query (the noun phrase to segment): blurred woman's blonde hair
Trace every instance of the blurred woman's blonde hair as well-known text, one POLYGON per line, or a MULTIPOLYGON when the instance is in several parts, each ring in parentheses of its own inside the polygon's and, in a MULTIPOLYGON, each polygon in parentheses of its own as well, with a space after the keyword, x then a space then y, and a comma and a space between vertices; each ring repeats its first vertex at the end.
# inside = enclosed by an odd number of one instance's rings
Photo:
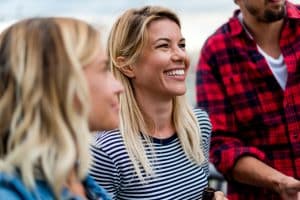
POLYGON ((82 178, 86 175, 90 161, 89 152, 89 141, 90 133, 87 124, 89 108, 88 104, 89 98, 88 88, 82 71, 84 66, 90 63, 95 58, 100 46, 100 40, 98 31, 86 23, 75 19, 58 18, 32 18, 17 22, 2 32, 0 36, 0 157, 0 170, 8 172, 18 171, 27 186, 34 187, 35 178, 41 178, 49 183, 57 197, 71 170, 75 168, 77 177, 82 178))
MULTIPOLYGON (((121 72, 120 68, 131 66, 135 63, 141 54, 148 40, 147 28, 152 21, 163 19, 169 19, 173 21, 181 28, 178 16, 167 8, 152 6, 147 6, 139 9, 129 9, 119 17, 113 26, 109 36, 108 47, 108 52, 113 73, 117 79, 121 81, 125 89, 120 98, 121 108, 121 122, 120 129, 128 152, 137 173, 141 180, 144 180, 145 175, 154 175, 153 167, 147 158, 145 150, 145 146, 151 146, 151 141, 147 133, 149 130, 142 113, 135 98, 134 89, 131 83, 131 79, 121 72), (146 144, 143 144, 141 137, 146 138, 146 144), (123 62, 118 61, 120 57, 124 58, 123 62), (143 175, 142 171, 146 172, 143 175)), ((200 130, 197 124, 197 121, 191 109, 186 100, 185 96, 178 96, 173 99, 173 111, 172 115, 177 134, 183 149, 187 156, 196 163, 201 164, 204 160, 200 130)), ((155 156, 155 151, 150 152, 155 156)))

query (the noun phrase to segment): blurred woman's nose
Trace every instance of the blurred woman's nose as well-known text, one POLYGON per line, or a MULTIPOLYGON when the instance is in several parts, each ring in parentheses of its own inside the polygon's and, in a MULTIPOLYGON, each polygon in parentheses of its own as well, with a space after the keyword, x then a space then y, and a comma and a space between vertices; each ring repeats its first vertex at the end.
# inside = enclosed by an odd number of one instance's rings
POLYGON ((124 92, 124 88, 122 84, 119 80, 118 80, 114 78, 116 77, 112 76, 113 80, 114 84, 113 82, 114 86, 114 89, 117 94, 120 94, 124 92))

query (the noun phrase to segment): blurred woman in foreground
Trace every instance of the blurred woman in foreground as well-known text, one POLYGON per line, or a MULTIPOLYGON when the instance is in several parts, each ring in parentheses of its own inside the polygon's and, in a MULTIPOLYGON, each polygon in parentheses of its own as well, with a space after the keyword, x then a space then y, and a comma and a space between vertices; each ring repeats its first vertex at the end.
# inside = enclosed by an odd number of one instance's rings
POLYGON ((118 127, 118 96, 123 90, 122 84, 114 79, 107 65, 107 57, 105 52, 101 47, 99 33, 93 27, 82 21, 69 18, 32 18, 15 23, 0 34, 0 142, 0 199, 109 199, 105 191, 100 187, 86 174, 90 163, 89 146, 90 131, 112 129, 118 127))

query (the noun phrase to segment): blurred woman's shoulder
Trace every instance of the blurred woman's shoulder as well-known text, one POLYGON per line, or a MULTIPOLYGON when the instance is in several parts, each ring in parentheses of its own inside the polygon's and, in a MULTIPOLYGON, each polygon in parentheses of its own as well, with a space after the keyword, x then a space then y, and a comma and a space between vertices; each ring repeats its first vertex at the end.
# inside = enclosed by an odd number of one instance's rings
MULTIPOLYGON (((34 195, 36 190, 34 189, 31 191, 28 190, 28 187, 26 187, 21 178, 17 173, 12 173, 0 172, 0 199, 19 200, 19 199, 34 200, 34 195)), ((49 196, 51 192, 45 188, 44 193, 39 195, 39 196, 44 197, 49 196)))

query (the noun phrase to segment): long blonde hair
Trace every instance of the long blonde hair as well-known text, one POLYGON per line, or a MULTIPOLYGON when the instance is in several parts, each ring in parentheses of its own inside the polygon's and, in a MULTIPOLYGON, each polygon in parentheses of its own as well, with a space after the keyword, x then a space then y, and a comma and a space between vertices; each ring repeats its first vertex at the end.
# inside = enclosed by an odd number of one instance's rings
MULTIPOLYGON (((146 156, 145 147, 141 139, 141 132, 146 140, 147 146, 151 146, 151 142, 147 132, 147 126, 144 118, 136 100, 130 78, 123 74, 119 69, 123 67, 129 66, 135 63, 142 52, 148 39, 147 31, 147 27, 152 21, 166 18, 172 20, 180 27, 180 22, 176 14, 166 8, 154 6, 147 6, 140 9, 129 9, 119 17, 113 26, 109 36, 108 47, 108 52, 113 73, 117 79, 121 81, 126 91, 120 96, 121 110, 121 122, 120 129, 124 142, 137 174, 144 181, 142 171, 145 171, 146 175, 154 174, 151 164, 146 156), (119 64, 117 57, 125 57, 125 63, 119 64)), ((191 109, 186 100, 185 96, 179 96, 174 98, 173 103, 173 122, 183 149, 187 156, 196 163, 201 164, 204 160, 201 142, 201 136, 197 121, 191 109)))
POLYGON ((89 108, 87 104, 89 97, 87 85, 81 67, 90 63, 95 57, 100 44, 98 31, 84 22, 74 19, 58 18, 32 18, 17 22, 2 32, 0 36, 0 118, 0 170, 11 173, 18 169, 25 184, 29 187, 34 187, 38 174, 50 184, 57 198, 66 179, 72 169, 76 168, 76 175, 81 179, 86 175, 90 161, 89 152, 89 140, 90 134, 87 123, 89 108))

